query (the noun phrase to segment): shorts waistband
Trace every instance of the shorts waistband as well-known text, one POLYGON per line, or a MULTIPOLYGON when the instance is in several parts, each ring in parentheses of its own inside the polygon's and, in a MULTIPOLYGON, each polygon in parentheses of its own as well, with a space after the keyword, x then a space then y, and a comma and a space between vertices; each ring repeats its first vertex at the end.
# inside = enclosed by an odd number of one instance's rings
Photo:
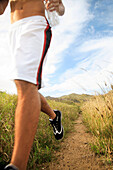
POLYGON ((40 21, 46 23, 47 23, 47 21, 46 17, 38 15, 34 16, 32 16, 21 19, 16 21, 10 25, 10 29, 11 28, 18 26, 27 22, 27 21, 31 21, 31 22, 36 20, 37 22, 40 21))

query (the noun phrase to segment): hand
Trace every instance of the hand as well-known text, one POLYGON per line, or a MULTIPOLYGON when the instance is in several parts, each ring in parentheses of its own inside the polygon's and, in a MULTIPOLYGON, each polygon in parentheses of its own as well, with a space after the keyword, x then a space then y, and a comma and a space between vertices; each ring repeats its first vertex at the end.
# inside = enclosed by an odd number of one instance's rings
POLYGON ((46 9, 50 11, 50 12, 55 11, 57 11, 59 7, 59 3, 60 5, 59 0, 45 0, 46 2, 46 9))

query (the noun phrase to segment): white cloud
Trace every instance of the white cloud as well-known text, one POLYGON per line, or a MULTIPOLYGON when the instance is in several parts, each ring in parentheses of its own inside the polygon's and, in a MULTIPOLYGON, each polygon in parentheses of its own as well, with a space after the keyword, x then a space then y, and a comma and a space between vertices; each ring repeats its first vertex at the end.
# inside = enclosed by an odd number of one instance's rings
POLYGON ((8 31, 10 24, 10 11, 9 4, 4 14, 2 15, 0 15, 0 91, 4 91, 4 90, 8 92, 13 92, 15 91, 14 84, 12 83, 8 80, 9 78, 9 73, 10 63, 11 65, 10 60, 10 55, 8 43, 8 31))
POLYGON ((81 45, 81 46, 79 49, 82 55, 84 55, 84 53, 88 53, 86 54, 89 55, 74 68, 68 70, 63 74, 61 75, 60 82, 51 87, 51 85, 48 89, 48 93, 49 91, 51 95, 54 91, 55 93, 55 94, 57 97, 60 91, 60 95, 62 95, 66 93, 73 93, 71 92, 80 93, 88 93, 93 94, 97 91, 103 92, 100 90, 102 89, 100 88, 109 90, 110 88, 110 84, 112 84, 113 80, 113 50, 112 46, 113 42, 113 37, 104 37, 106 38, 90 40, 81 45), (87 52, 90 52, 93 51, 91 54, 87 52), (107 88, 106 86, 107 83, 107 88))
MULTIPOLYGON (((98 84, 103 85, 107 81, 112 82, 112 76, 111 71, 112 73, 113 59, 113 52, 112 47, 113 41, 113 37, 107 37, 99 39, 94 39, 85 41, 79 48, 80 56, 85 54, 86 58, 77 64, 75 68, 71 68, 61 75, 59 82, 52 85, 51 80, 52 82, 52 76, 55 75, 58 70, 60 63, 64 61, 65 58, 64 53, 66 49, 70 50, 70 48, 77 39, 82 33, 83 30, 90 20, 91 20, 95 17, 89 13, 90 4, 90 0, 65 0, 64 3, 66 8, 66 12, 64 16, 60 18, 61 22, 57 27, 53 29, 53 35, 52 40, 51 47, 49 51, 46 66, 44 70, 44 80, 46 87, 40 91, 46 95, 57 96, 61 96, 61 95, 75 92, 76 93, 92 93, 96 90, 100 89, 98 84)), ((9 92, 16 92, 16 89, 13 83, 8 81, 7 73, 9 69, 8 67, 10 62, 9 57, 9 53, 7 41, 7 32, 9 25, 9 7, 3 16, 0 16, 0 22, 2 26, 0 28, 0 47, 1 59, 0 64, 0 90, 6 90, 9 92)), ((95 29, 92 25, 89 31, 94 33, 95 29)), ((95 7, 98 8, 99 4, 95 7)))
MULTIPOLYGON (((80 1, 74 0, 69 0, 71 1, 65 0, 64 2, 66 9, 65 15, 61 18, 61 21, 59 25, 54 29, 53 30, 53 36, 51 46, 51 48, 48 54, 49 55, 48 58, 44 73, 45 80, 47 85, 49 85, 49 83, 48 83, 53 73, 55 74, 56 69, 57 71, 58 65, 59 63, 63 61, 63 57, 64 57, 63 53, 65 50, 66 49, 70 47, 71 45, 79 35, 80 35, 81 31, 88 20, 89 20, 93 17, 89 14, 88 9, 89 7, 88 0, 78 0, 80 1)), ((8 7, 4 15, 0 17, 0 21, 2 26, 0 29, 0 39, 2 43, 1 42, 2 45, 0 49, 2 57, 3 55, 4 57, 5 58, 1 59, 1 65, 7 64, 4 66, 0 67, 2 71, 3 75, 1 75, 1 82, 0 89, 8 89, 9 85, 7 87, 7 83, 5 83, 5 79, 9 68, 7 67, 9 62, 9 54, 7 42, 7 35, 8 31, 7 30, 9 27, 9 7, 8 7), (7 51, 5 50, 7 47, 7 51)), ((11 90, 8 90, 8 91, 9 92, 11 90)))
POLYGON ((63 62, 64 57, 63 52, 71 46, 79 35, 80 35, 82 30, 85 26, 88 21, 92 19, 93 16, 88 12, 89 6, 88 1, 86 0, 78 0, 80 1, 74 0, 69 0, 71 1, 65 0, 64 2, 66 9, 65 15, 61 18, 61 21, 59 25, 54 29, 53 30, 53 35, 52 40, 51 47, 48 54, 48 57, 45 69, 44 70, 44 76, 47 77, 52 73, 54 74, 55 72, 58 68, 58 64, 62 62, 63 62), (54 64, 54 71, 52 68, 54 64))

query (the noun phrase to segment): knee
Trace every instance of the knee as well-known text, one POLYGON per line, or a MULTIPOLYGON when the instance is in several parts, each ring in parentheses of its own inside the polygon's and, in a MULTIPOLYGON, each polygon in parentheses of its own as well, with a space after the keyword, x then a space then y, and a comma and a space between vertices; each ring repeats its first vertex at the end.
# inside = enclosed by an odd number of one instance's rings
POLYGON ((29 93, 34 93, 34 91, 37 91, 37 86, 34 84, 30 83, 26 81, 20 80, 15 80, 16 88, 17 86, 17 91, 18 95, 25 95, 26 94, 27 95, 29 93))

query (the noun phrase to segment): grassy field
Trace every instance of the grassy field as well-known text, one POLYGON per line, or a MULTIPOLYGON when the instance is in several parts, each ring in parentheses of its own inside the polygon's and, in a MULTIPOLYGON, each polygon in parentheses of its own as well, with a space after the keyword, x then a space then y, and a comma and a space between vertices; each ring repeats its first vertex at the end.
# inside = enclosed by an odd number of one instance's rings
MULTIPOLYGON (((54 138, 53 132, 51 126, 49 126, 48 116, 43 113, 40 114, 40 119, 34 141, 32 149, 30 155, 28 165, 28 169, 37 170, 40 165, 45 162, 49 162, 53 158, 54 152, 60 148, 60 143, 63 141, 56 141, 54 138)), ((1 92, 0 95, 0 144, 0 164, 4 164, 9 162, 11 157, 12 149, 13 151, 14 139, 14 116, 15 108, 17 104, 17 96, 15 95, 10 95, 1 92)), ((64 139, 67 136, 68 132, 72 130, 74 120, 78 117, 79 107, 76 105, 70 105, 65 103, 48 100, 48 102, 53 109, 58 109, 62 111, 63 117, 62 121, 65 131, 64 139)))
MULTIPOLYGON (((55 98, 47 97, 48 102, 53 109, 58 109, 62 111, 63 117, 62 121, 65 131, 64 139, 67 137, 68 133, 73 130, 73 123, 76 118, 77 120, 78 114, 82 111, 84 123, 88 127, 88 131, 92 133, 94 137, 94 141, 91 145, 92 149, 94 150, 96 154, 100 155, 102 159, 110 163, 113 162, 113 91, 111 91, 104 95, 91 96, 87 95, 81 95, 73 94, 61 97, 62 98, 55 98)), ((28 165, 28 170, 32 169, 33 170, 37 170, 44 163, 49 162, 54 158, 54 154, 60 147, 61 141, 57 141, 55 140, 51 126, 49 125, 48 116, 43 113, 41 113, 36 135, 34 141, 30 155, 28 165)), ((17 95, 9 95, 5 93, 0 92, 0 149, 0 165, 6 163, 10 161, 11 155, 13 149, 14 141, 14 116, 15 108, 17 104, 17 95)))
POLYGON ((107 94, 94 96, 94 98, 89 101, 85 102, 81 108, 82 110, 84 121, 89 130, 94 136, 94 143, 91 144, 92 148, 95 152, 96 153, 101 156, 102 159, 110 163, 112 163, 113 161, 113 91, 111 91, 107 94))

